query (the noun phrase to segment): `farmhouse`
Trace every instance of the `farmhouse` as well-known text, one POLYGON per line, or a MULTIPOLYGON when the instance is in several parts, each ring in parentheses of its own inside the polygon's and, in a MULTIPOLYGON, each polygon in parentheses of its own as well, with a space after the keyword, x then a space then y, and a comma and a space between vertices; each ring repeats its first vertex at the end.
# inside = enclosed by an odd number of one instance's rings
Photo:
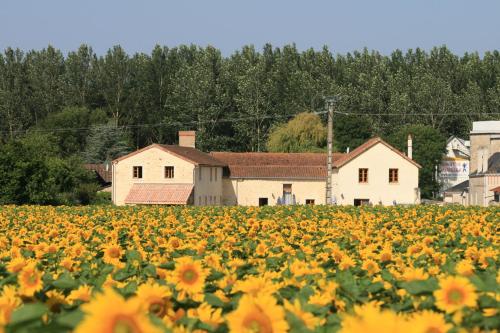
POLYGON ((486 206, 499 203, 497 192, 497 188, 500 187, 500 121, 479 121, 473 123, 473 127, 470 133, 471 154, 469 182, 469 196, 468 198, 469 204, 474 205, 486 206))
MULTIPOLYGON (((179 145, 164 145, 154 144, 119 158, 113 162, 112 200, 117 205, 134 204, 234 205, 256 206, 298 204, 324 204, 327 173, 327 155, 323 153, 243 153, 221 152, 203 153, 195 148, 195 131, 180 131, 179 136, 179 145)), ((334 154, 332 172, 333 200, 335 204, 349 205, 376 204, 390 205, 395 204, 413 204, 419 202, 418 175, 420 166, 411 159, 411 138, 409 142, 409 156, 405 155, 379 138, 373 138, 351 152, 343 154, 334 154)))

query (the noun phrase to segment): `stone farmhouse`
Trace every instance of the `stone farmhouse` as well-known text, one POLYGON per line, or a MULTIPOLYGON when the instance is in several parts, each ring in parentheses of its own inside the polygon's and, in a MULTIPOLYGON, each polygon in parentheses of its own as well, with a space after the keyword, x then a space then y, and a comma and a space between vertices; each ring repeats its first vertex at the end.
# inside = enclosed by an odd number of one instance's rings
MULTIPOLYGON (((327 155, 323 153, 262 153, 248 152, 244 153, 222 152, 204 153, 195 148, 195 131, 179 131, 179 145, 167 145, 153 144, 112 161, 112 202, 117 205, 155 204, 168 205, 240 205, 249 206, 307 204, 325 204, 325 198, 327 171, 327 155)), ((349 153, 334 154, 332 171, 333 203, 343 205, 381 204, 386 205, 419 203, 418 175, 420 166, 411 159, 411 139, 409 139, 409 152, 407 156, 378 137, 369 140, 349 153)))

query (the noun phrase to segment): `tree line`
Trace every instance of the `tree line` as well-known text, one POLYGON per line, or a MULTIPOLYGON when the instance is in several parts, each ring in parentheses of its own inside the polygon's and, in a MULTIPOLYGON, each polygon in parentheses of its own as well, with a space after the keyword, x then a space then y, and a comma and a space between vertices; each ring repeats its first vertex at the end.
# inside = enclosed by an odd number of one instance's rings
POLYGON ((0 145, 4 146, 13 142, 47 141, 54 146, 54 154, 64 159, 77 157, 86 162, 103 162, 131 150, 153 143, 176 143, 178 130, 197 129, 197 145, 201 150, 264 151, 270 133, 298 113, 325 110, 325 96, 337 96, 335 123, 335 150, 344 151, 348 146, 352 149, 366 138, 375 135, 394 136, 403 129, 415 124, 429 127, 447 137, 451 135, 467 137, 473 120, 499 119, 500 115, 500 53, 496 51, 456 55, 444 46, 427 51, 419 49, 403 51, 397 50, 388 55, 365 49, 342 55, 333 53, 328 49, 299 51, 294 44, 277 47, 267 44, 260 51, 248 45, 227 56, 214 47, 186 46, 172 47, 157 46, 149 53, 128 54, 119 46, 114 46, 103 55, 97 55, 89 45, 83 45, 66 55, 52 46, 39 50, 26 51, 8 48, 0 56, 0 145))

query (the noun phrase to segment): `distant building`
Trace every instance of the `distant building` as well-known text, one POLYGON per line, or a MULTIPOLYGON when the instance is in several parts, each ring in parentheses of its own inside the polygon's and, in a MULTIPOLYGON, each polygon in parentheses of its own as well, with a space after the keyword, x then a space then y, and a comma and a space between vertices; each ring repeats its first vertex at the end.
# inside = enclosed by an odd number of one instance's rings
POLYGON ((468 205, 469 191, 469 179, 460 183, 445 190, 443 194, 443 201, 446 203, 451 203, 455 204, 468 205))
POLYGON ((495 190, 500 186, 500 121, 481 121, 473 123, 473 128, 470 134, 471 153, 469 183, 469 203, 475 205, 486 206, 498 202, 495 190))
POLYGON ((111 167, 109 163, 104 163, 100 164, 84 164, 84 168, 90 171, 94 172, 97 181, 101 187, 101 191, 110 192, 111 190, 112 176, 112 172, 111 167))
POLYGON ((447 141, 446 149, 447 151, 441 163, 440 168, 439 177, 441 188, 443 192, 456 185, 457 185, 469 180, 470 146, 470 142, 452 135, 447 141))
MULTIPOLYGON (((203 153, 195 148, 195 132, 182 130, 179 134, 179 145, 164 145, 154 144, 113 161, 113 201, 116 205, 133 204, 174 204, 203 206, 210 205, 238 205, 251 206, 305 204, 325 204, 325 199, 327 172, 327 155, 323 153, 243 153, 221 152, 203 153)), ((419 203, 418 175, 420 166, 411 159, 411 138, 409 138, 409 151, 407 156, 379 138, 373 138, 347 154, 334 154, 332 173, 333 195, 335 204, 350 205, 379 204, 387 205, 419 203)))

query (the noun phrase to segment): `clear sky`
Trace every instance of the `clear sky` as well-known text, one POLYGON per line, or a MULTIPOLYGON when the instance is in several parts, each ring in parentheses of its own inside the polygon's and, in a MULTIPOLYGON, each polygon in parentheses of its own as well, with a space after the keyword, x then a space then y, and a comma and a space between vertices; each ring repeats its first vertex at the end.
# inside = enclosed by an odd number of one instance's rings
POLYGON ((473 51, 483 52, 489 50, 500 49, 500 0, 348 0, 340 1, 312 0, 308 1, 284 0, 179 0, 175 1, 163 0, 2 0, 0 7, 0 50, 10 46, 26 50, 43 48, 50 44, 66 53, 77 49, 80 44, 87 43, 99 54, 104 54, 112 45, 121 44, 129 53, 140 52, 149 53, 155 44, 165 45, 171 47, 181 44, 213 45, 227 55, 247 44, 254 44, 258 50, 267 42, 277 46, 295 42, 300 51, 312 47, 318 49, 326 44, 334 53, 344 53, 366 47, 388 54, 396 48, 404 49, 420 47, 428 50, 434 46, 446 45, 457 54, 473 51))

